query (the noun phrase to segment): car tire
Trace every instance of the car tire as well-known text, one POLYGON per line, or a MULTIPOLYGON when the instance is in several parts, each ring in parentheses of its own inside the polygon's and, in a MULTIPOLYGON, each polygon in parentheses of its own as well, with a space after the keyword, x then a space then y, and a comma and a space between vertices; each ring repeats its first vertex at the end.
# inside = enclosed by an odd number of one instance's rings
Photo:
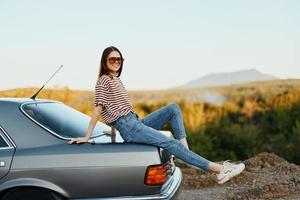
POLYGON ((14 189, 8 192, 1 200, 64 200, 64 198, 59 195, 55 193, 45 189, 31 188, 23 188, 19 189, 14 189))

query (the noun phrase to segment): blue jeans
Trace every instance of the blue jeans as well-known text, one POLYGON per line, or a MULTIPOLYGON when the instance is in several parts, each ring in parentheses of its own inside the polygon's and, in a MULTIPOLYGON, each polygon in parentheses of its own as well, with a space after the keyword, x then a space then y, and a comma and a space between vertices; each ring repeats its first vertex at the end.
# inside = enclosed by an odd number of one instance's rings
POLYGON ((208 170, 208 166, 209 162, 208 160, 189 150, 182 144, 180 143, 179 139, 186 137, 186 135, 183 124, 182 116, 180 108, 177 104, 170 104, 150 114, 143 119, 139 120, 137 115, 132 112, 126 115, 119 118, 115 121, 111 123, 119 132, 123 139, 127 142, 148 144, 156 146, 166 150, 177 158, 181 159, 185 162, 200 168, 204 170, 208 170), (175 139, 167 137, 159 131, 164 125, 169 122, 170 122, 173 134, 175 139))

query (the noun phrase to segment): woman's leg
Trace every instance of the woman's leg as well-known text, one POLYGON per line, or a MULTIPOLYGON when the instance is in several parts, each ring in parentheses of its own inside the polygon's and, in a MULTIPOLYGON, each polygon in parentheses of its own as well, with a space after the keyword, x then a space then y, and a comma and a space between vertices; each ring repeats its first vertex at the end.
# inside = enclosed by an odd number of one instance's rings
POLYGON ((131 122, 135 119, 130 119, 130 121, 125 121, 122 123, 117 124, 117 128, 125 137, 128 142, 140 143, 153 145, 162 148, 166 150, 171 154, 187 163, 205 170, 208 170, 210 161, 204 158, 189 150, 182 144, 178 140, 170 138, 166 136, 157 130, 147 126, 140 121, 136 120, 135 122, 131 122))
POLYGON ((222 165, 212 162, 189 150, 177 140, 168 137, 164 135, 159 131, 147 126, 137 119, 134 114, 129 114, 119 119, 112 124, 114 126, 118 129, 122 137, 128 142, 148 144, 160 147, 167 150, 170 153, 189 164, 200 168, 204 170, 208 170, 217 174, 217 179, 219 184, 223 184, 229 180, 233 177, 239 174, 244 170, 245 166, 243 163, 239 164, 233 164, 226 162, 222 165))
POLYGON ((188 144, 186 138, 186 134, 183 123, 182 114, 181 110, 178 104, 173 103, 163 107, 155 111, 148 115, 143 119, 141 120, 145 125, 154 129, 159 130, 167 123, 170 122, 171 127, 174 137, 180 141, 185 147, 189 149, 188 144))
POLYGON ((218 183, 223 183, 227 181, 233 177, 241 173, 245 168, 244 164, 240 164, 236 165, 229 163, 224 166, 224 163, 223 165, 210 161, 191 151, 178 141, 178 140, 170 138, 164 135, 159 131, 147 126, 140 121, 136 121, 131 128, 131 133, 127 135, 129 135, 129 142, 148 144, 152 145, 157 146, 166 150, 171 154, 189 164, 207 171, 213 172, 217 175, 218 183))

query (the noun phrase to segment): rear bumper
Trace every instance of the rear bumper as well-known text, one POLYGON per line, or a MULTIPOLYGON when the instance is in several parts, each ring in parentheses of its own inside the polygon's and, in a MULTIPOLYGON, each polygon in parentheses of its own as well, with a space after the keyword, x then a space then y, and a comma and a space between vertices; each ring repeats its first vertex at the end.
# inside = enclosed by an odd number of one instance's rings
POLYGON ((153 195, 137 196, 127 196, 108 198, 94 198, 76 199, 71 199, 74 200, 151 200, 165 200, 174 199, 178 194, 179 193, 182 180, 182 174, 179 168, 177 166, 174 172, 172 179, 171 178, 169 185, 165 187, 161 193, 153 195))

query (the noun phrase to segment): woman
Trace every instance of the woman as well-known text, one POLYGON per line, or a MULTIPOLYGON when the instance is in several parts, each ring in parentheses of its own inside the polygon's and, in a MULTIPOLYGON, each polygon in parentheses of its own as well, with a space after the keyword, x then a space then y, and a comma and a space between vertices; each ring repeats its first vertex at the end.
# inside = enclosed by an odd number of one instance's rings
POLYGON ((87 132, 85 137, 75 138, 69 141, 69 144, 80 143, 87 143, 101 114, 107 124, 111 126, 111 130, 105 133, 114 135, 117 129, 122 137, 127 142, 142 143, 154 145, 167 150, 171 154, 187 163, 202 169, 216 174, 218 183, 222 184, 239 174, 244 170, 245 166, 243 163, 239 164, 232 164, 226 161, 222 165, 217 163, 212 162, 204 158, 189 150, 182 118, 181 110, 177 104, 170 104, 152 113, 141 120, 139 120, 133 109, 127 92, 119 78, 121 74, 124 60, 120 51, 115 47, 112 46, 105 49, 102 55, 99 76, 95 88, 95 108, 88 127, 87 132), (170 122, 175 139, 167 137, 158 131, 168 122, 170 122))

